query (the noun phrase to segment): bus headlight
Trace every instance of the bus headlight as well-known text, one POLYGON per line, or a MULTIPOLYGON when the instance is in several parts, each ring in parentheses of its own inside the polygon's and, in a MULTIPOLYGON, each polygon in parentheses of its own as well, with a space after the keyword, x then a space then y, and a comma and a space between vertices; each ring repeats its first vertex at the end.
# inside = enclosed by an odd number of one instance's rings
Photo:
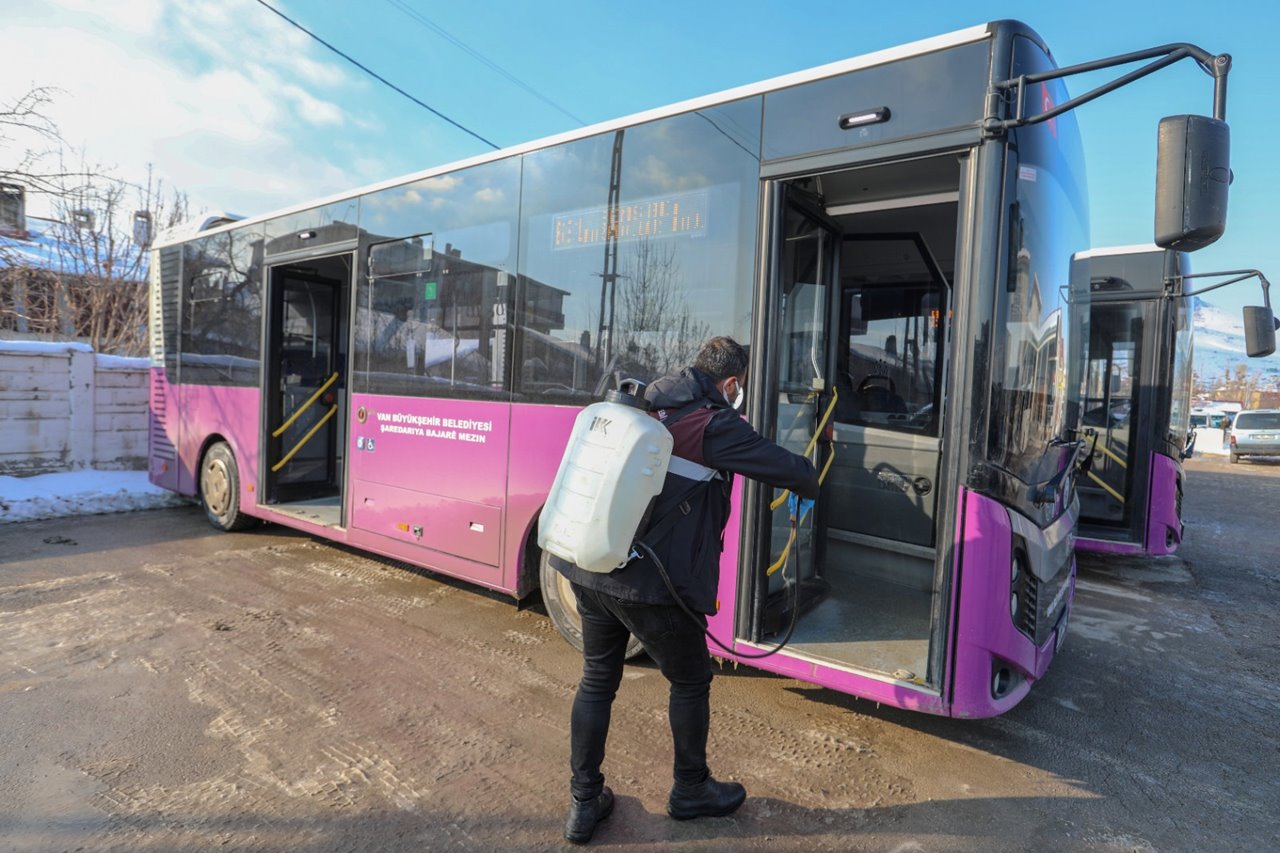
POLYGON ((1010 614, 1012 619, 1016 619, 1019 607, 1019 600, 1017 590, 1011 592, 1010 605, 1010 614))

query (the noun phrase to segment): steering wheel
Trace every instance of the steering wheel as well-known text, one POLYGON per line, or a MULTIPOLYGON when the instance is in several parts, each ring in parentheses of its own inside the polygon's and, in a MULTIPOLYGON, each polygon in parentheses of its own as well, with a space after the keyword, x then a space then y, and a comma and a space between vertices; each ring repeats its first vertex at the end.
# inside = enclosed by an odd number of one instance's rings
POLYGON ((857 393, 863 393, 876 386, 876 383, 883 382, 883 387, 887 389, 891 394, 896 394, 896 386, 894 380, 890 377, 886 375, 873 374, 864 378, 858 386, 857 393))

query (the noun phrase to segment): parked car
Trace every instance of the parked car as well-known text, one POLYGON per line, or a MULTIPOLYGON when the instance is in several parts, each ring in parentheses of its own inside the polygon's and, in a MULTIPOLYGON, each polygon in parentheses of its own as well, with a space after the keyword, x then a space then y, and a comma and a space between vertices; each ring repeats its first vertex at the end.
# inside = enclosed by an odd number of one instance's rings
POLYGON ((1229 461, 1236 464, 1240 456, 1265 456, 1280 457, 1280 409, 1259 409, 1242 411, 1237 414, 1231 429, 1229 439, 1229 461))

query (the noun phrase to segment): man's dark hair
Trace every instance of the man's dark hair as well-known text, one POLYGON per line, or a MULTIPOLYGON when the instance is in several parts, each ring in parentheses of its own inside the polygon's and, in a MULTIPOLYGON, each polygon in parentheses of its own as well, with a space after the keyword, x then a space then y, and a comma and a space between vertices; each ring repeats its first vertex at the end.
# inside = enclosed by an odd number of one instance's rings
POLYGON ((745 374, 748 364, 748 356, 744 347, 730 337, 718 336, 710 339, 703 344, 694 360, 693 367, 704 373, 717 383, 731 376, 741 377, 745 374))

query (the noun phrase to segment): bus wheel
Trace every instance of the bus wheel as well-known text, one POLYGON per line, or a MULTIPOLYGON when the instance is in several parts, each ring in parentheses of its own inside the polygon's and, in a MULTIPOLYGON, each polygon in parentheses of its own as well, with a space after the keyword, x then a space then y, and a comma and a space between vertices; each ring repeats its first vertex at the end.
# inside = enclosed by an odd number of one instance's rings
POLYGON ((256 520, 239 511, 239 492, 240 488, 237 464, 229 446, 224 442, 217 442, 209 448, 201 462, 199 487, 201 504, 213 526, 224 531, 243 530, 253 525, 256 520))
MULTIPOLYGON (((554 626, 564 639, 580 653, 583 648, 582 625, 574 594, 569 582, 563 575, 552 567, 547 554, 542 552, 540 562, 539 573, 543 603, 554 626)), ((632 635, 628 640, 625 657, 630 660, 644 651, 640 641, 632 635)))

